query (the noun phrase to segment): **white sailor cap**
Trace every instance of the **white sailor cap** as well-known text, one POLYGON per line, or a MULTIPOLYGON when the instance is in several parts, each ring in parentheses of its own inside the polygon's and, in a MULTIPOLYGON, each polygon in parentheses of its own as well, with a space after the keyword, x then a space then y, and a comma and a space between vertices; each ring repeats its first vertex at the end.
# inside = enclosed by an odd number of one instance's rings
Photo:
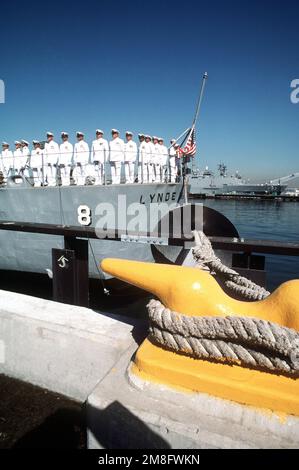
POLYGON ((40 142, 36 140, 34 140, 32 141, 33 145, 41 144, 40 143, 40 142))
POLYGON ((171 139, 170 142, 172 144, 173 144, 177 141, 175 139, 171 139))
POLYGON ((80 131, 77 131, 76 134, 77 138, 79 136, 84 136, 84 133, 80 131))
POLYGON ((100 129, 96 129, 96 134, 104 134, 104 132, 100 129))
POLYGON ((117 133, 119 134, 119 130, 115 129, 111 129, 111 132, 112 134, 117 133))
POLYGON ((54 137, 54 134, 53 133, 48 131, 46 134, 47 136, 54 137))
POLYGON ((2 146, 9 146, 9 143, 8 143, 4 141, 3 143, 2 141, 2 146))
POLYGON ((157 136, 153 136, 152 139, 154 140, 158 140, 158 137, 157 136))
POLYGON ((68 133, 63 131, 62 133, 61 131, 61 137, 64 137, 70 135, 68 133))
POLYGON ((19 141, 15 141, 14 144, 17 145, 21 145, 21 142, 19 141))
POLYGON ((153 138, 149 135, 145 135, 145 138, 147 139, 151 139, 153 138))
POLYGON ((22 138, 21 143, 24 144, 28 146, 29 144, 29 142, 23 139, 22 138))
POLYGON ((160 142, 165 140, 161 137, 159 137, 158 140, 160 142))
POLYGON ((140 137, 144 137, 146 136, 142 133, 139 133, 138 135, 139 139, 140 137))
POLYGON ((126 133, 124 134, 128 135, 133 136, 133 133, 130 131, 126 131, 126 133))

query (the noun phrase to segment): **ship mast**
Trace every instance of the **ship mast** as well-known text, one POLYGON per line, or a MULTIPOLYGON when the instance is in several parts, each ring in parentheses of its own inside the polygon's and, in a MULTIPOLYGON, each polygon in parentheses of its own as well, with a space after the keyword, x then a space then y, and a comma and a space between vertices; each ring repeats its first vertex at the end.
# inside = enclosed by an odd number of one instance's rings
POLYGON ((200 92, 197 102, 196 109, 193 122, 192 128, 194 128, 196 125, 197 121, 199 117, 200 110, 203 96, 205 85, 208 77, 208 73, 206 72, 205 72, 202 80, 200 92))
MULTIPOLYGON (((206 71, 203 76, 199 95, 197 100, 195 112, 193 122, 188 135, 194 130, 199 117, 202 100, 206 82, 208 77, 208 73, 206 71)), ((184 195, 185 203, 189 202, 188 201, 187 187, 188 185, 188 177, 186 174, 186 169, 185 167, 184 176, 184 195)), ((194 169, 195 163, 195 158, 196 157, 192 158, 192 170, 194 169)))
MULTIPOLYGON (((200 91, 197 102, 196 107, 193 123, 192 128, 195 128, 199 117, 204 91, 207 79, 208 79, 208 74, 209 73, 205 72, 202 80, 200 91)), ((193 158, 192 161, 192 170, 194 169, 195 165, 195 158, 193 158)))

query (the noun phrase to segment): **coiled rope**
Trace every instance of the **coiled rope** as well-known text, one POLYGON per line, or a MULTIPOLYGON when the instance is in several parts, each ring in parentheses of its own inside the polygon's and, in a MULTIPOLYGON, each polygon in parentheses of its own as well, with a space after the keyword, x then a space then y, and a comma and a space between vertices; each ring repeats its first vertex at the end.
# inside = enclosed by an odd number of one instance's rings
POLYGON ((150 320, 149 338, 165 347, 174 351, 186 354, 193 357, 232 363, 299 376, 299 333, 294 330, 260 319, 245 317, 196 317, 188 316, 172 311, 156 300, 152 299, 147 306, 150 320))
POLYGON ((210 241, 204 233, 200 231, 194 231, 195 246, 192 250, 194 259, 195 259, 199 268, 204 269, 208 268, 211 273, 219 276, 228 289, 249 300, 262 300, 271 294, 267 290, 242 276, 234 270, 224 265, 214 252, 210 241))
MULTIPOLYGON (((149 338, 155 342, 170 350, 182 353, 192 357, 228 363, 233 363, 249 367, 286 374, 299 377, 299 332, 262 319, 247 317, 200 317, 188 316, 171 310, 165 307, 160 301, 152 299, 147 306, 150 320, 149 338)), ((212 272, 222 275, 225 283, 229 288, 248 299, 261 300, 269 295, 268 291, 241 276, 235 271, 227 267, 215 256, 210 241, 202 232, 194 232, 196 245, 193 249, 193 255, 201 268, 208 268, 212 272)))

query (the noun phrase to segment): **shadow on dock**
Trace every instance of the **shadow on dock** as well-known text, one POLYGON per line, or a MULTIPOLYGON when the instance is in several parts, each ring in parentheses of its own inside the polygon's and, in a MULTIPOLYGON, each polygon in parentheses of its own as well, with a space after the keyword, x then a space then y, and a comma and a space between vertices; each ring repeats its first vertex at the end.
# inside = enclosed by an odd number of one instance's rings
MULTIPOLYGON (((115 279, 108 280, 103 282, 99 279, 89 279, 89 304, 90 308, 104 312, 109 312, 113 314, 128 316, 133 318, 146 319, 147 315, 146 305, 151 297, 148 293, 115 279), (104 286, 108 292, 104 293, 104 286)), ((52 280, 46 275, 34 273, 11 271, 0 271, 0 289, 41 298, 49 300, 53 300, 53 295, 52 280)))
POLYGON ((88 422, 90 431, 93 435, 94 439, 105 449, 169 449, 171 448, 167 442, 136 416, 132 413, 118 401, 114 401, 102 411, 87 404, 87 413, 89 416, 88 422))
POLYGON ((86 428, 85 411, 84 406, 63 396, 0 374, 0 448, 4 449, 19 448, 49 448, 72 449, 82 449, 86 448, 86 428))

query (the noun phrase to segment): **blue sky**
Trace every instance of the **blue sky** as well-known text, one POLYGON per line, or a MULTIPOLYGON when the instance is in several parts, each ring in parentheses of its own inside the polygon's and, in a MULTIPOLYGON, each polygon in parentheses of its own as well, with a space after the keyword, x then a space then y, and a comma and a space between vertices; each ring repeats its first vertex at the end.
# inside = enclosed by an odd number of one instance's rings
POLYGON ((117 126, 123 134, 125 130, 162 135, 168 140, 185 129, 191 122, 202 74, 207 71, 209 75, 197 132, 199 165, 214 168, 221 159, 233 171, 237 169, 246 176, 259 180, 299 171, 299 104, 295 105, 290 102, 290 81, 299 77, 299 27, 299 2, 290 0, 228 1, 152 1, 148 3, 137 1, 86 0, 78 3, 67 0, 53 2, 6 2, 1 4, 0 55, 1 59, 0 76, 6 84, 6 103, 0 105, 0 139, 12 142, 16 139, 43 139, 47 130, 52 130, 59 141, 60 130, 68 130, 72 136, 76 130, 84 130, 88 141, 93 139, 95 129, 99 127, 104 129, 108 138, 110 129, 117 126))

